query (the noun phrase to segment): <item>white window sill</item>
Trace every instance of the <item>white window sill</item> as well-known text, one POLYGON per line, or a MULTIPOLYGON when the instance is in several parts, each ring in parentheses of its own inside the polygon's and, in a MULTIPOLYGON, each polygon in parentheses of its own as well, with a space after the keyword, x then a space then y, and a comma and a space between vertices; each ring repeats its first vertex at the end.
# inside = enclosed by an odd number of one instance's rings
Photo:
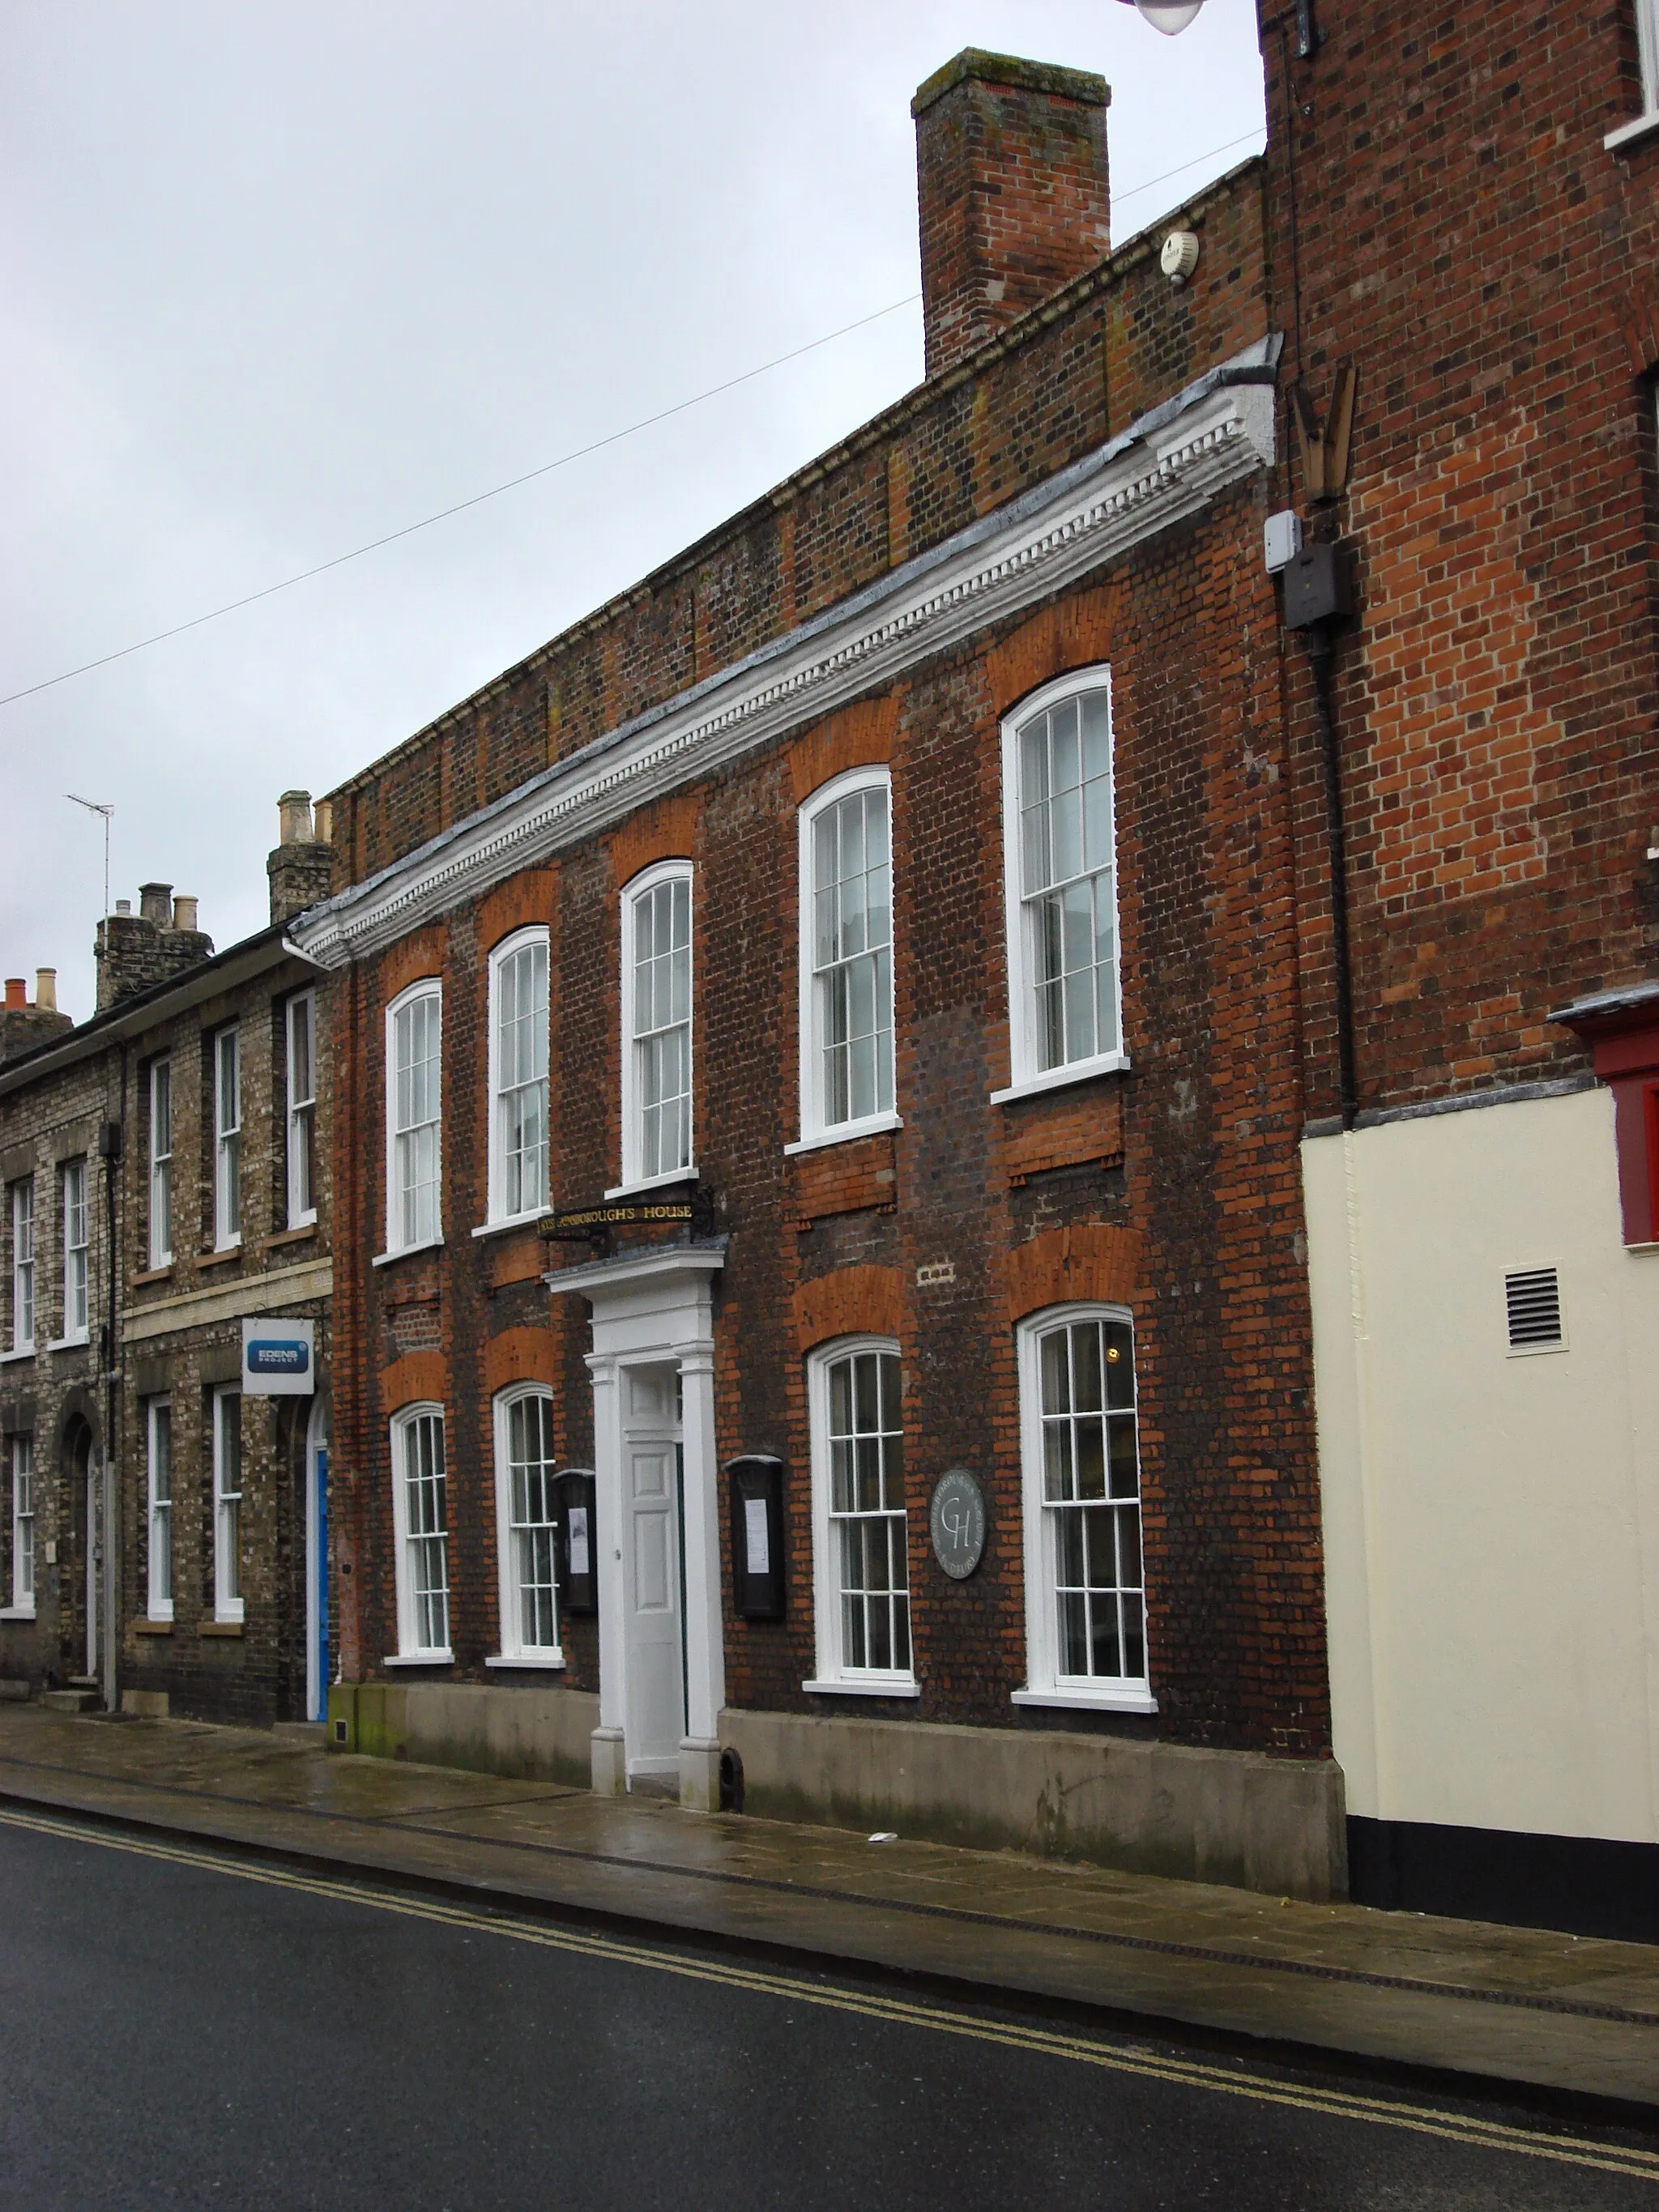
POLYGON ((386 1656, 381 1663, 387 1668, 401 1668, 453 1664, 453 1654, 449 1649, 438 1650, 386 1656))
POLYGON ((902 1117, 893 1112, 836 1127, 787 1144, 783 1148, 785 1157, 791 1157, 874 1135, 900 1129, 903 1127, 902 1117))
POLYGON ((295 1233, 301 1230, 315 1226, 319 1218, 317 1210, 313 1208, 289 1218, 286 1225, 287 1233, 295 1233))
POLYGON ((89 1332, 83 1330, 49 1342, 46 1348, 49 1352, 54 1353, 71 1349, 86 1347, 89 1343, 89 1332))
POLYGON ((174 1624, 174 1615, 172 1607, 168 1606, 164 1611, 152 1607, 144 1617, 144 1625, 155 1627, 172 1627, 174 1624))
POLYGON ((33 1341, 15 1347, 0 1354, 0 1364, 27 1359, 33 1359, 36 1356, 36 1347, 33 1341))
POLYGON ((821 1695, 846 1695, 892 1698, 921 1698, 921 1685, 910 1675, 894 1675, 884 1679, 849 1677, 832 1680, 811 1680, 802 1682, 803 1692, 821 1695))
POLYGON ((623 1183, 603 1191, 603 1198, 605 1202, 624 1200, 675 1186, 696 1182, 696 1167, 693 1164, 651 1178, 623 1183))
POLYGON ((376 1267, 384 1267, 419 1253, 441 1249, 445 1240, 440 1236, 407 1245, 373 1256, 370 1266, 376 1267))
POLYGON ((240 1627, 245 1626, 245 1609, 240 1603, 234 1608, 216 1608, 213 1619, 215 1626, 228 1627, 240 1627))
POLYGON ((487 1656, 483 1662, 487 1668, 501 1669, 532 1669, 549 1671, 563 1671, 567 1663, 561 1650, 551 1650, 517 1655, 496 1655, 487 1656))
POLYGON ((1659 132, 1659 108, 1655 108, 1617 128, 1603 137, 1604 149, 1617 151, 1638 142, 1653 133, 1659 132))
POLYGON ((1069 1687, 1042 1690, 1022 1689, 1012 1692, 1012 1702, 1018 1705, 1029 1707, 1102 1711, 1152 1714, 1158 1711, 1157 1701, 1145 1687, 1127 1684, 1120 1688, 1069 1687))
POLYGON ((15 1606, 0 1608, 0 1621, 33 1621, 38 1617, 35 1605, 31 1604, 27 1606, 15 1606))
POLYGON ((244 1240, 240 1233, 225 1240, 216 1240, 213 1249, 213 1257, 241 1250, 244 1240))
POLYGON ((1111 1073, 1127 1072, 1132 1063, 1125 1054, 1098 1054, 1089 1060, 1068 1064, 1013 1083, 989 1094, 989 1103, 1002 1104, 1036 1096, 1111 1073))
POLYGON ((534 1210, 513 1216, 492 1219, 471 1230, 471 1236, 475 1239, 489 1238, 535 1227, 550 1209, 539 1206, 534 1210))

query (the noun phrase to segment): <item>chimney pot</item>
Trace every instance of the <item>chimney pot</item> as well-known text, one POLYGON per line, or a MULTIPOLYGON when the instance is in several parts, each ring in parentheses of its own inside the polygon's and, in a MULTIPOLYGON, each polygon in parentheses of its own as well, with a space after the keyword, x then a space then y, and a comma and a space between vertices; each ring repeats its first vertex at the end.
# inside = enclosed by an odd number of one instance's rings
POLYGON ((131 916, 131 904, 130 899, 121 898, 116 901, 115 912, 118 916, 131 916))
POLYGON ((194 933, 199 929, 198 915, 199 900, 198 896, 187 895, 178 895, 173 900, 173 927, 175 931, 194 933))
POLYGON ((172 927, 171 884, 152 883, 140 884, 140 912, 142 916, 165 930, 172 927))
POLYGON ((27 1007, 26 978, 6 978, 4 986, 5 994, 4 1004, 7 1011, 23 1010, 27 1007))
POLYGON ((285 846, 313 842, 313 827, 311 795, 307 791, 295 789, 285 792, 279 797, 280 844, 285 846))
POLYGON ((1105 119, 1110 89, 1099 76, 968 48, 922 84, 911 104, 916 131, 927 375, 932 379, 951 368, 1012 322, 1105 258, 1109 251, 1109 204, 1105 119))
POLYGON ((36 975, 36 1006, 41 1010, 57 1011, 56 983, 56 968, 37 968, 36 975))
POLYGON ((317 802, 314 815, 314 841, 319 843, 332 845, 332 802, 325 799, 317 802))

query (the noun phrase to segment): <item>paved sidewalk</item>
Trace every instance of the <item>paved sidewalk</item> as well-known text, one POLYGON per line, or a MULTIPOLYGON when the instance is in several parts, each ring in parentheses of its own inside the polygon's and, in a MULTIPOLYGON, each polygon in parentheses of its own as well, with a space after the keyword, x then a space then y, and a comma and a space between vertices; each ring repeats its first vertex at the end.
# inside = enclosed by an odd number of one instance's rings
POLYGON ((768 1948, 824 1963, 908 1972, 985 1993, 1030 1995, 1345 2057, 1393 2062, 1659 2109, 1659 1948, 1359 1908, 1280 1903, 1250 1893, 920 1843, 872 1844, 842 1831, 690 1813, 653 1799, 605 1800, 554 1784, 330 1753, 311 1732, 238 1730, 185 1722, 69 1717, 19 1706, 0 1709, 0 1802, 83 1814, 301 1858, 339 1871, 421 1881, 500 1902, 768 1948))

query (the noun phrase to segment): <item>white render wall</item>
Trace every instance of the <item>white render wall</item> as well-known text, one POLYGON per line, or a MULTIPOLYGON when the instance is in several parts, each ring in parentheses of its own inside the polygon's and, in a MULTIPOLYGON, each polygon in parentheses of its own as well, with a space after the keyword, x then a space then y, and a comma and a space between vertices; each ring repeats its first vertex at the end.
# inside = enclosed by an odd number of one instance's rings
POLYGON ((1352 1815, 1562 1835, 1659 1842, 1659 1247, 1628 1251, 1622 1243, 1610 1092, 1596 1090, 1399 1121, 1304 1142, 1335 1746, 1352 1815), (1568 1350, 1509 1353, 1504 1275, 1547 1264, 1559 1268, 1568 1350))

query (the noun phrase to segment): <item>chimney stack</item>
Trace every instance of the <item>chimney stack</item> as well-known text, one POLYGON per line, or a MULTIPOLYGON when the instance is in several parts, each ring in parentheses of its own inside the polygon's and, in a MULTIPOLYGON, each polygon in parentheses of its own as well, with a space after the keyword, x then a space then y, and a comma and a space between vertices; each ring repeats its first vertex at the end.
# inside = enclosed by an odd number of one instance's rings
POLYGON ((331 825, 331 810, 326 801, 319 806, 314 822, 310 793, 302 790, 289 790, 279 797, 279 844, 268 856, 270 922, 280 925, 327 897, 331 889, 333 853, 326 832, 331 825))
POLYGON ((932 379, 952 367, 1002 328, 1105 258, 1110 249, 1105 111, 1110 89, 1098 75, 967 49, 923 83, 911 103, 916 133, 927 376, 932 379))
POLYGON ((95 948, 98 966, 97 1006, 99 1012, 167 979, 212 956, 213 942, 198 926, 198 900, 188 896, 173 897, 170 884, 152 881, 140 886, 140 912, 134 915, 128 900, 118 900, 115 913, 99 924, 95 948))
POLYGON ((57 1012, 54 969, 37 969, 37 994, 34 1002, 27 1000, 26 978, 4 978, 3 1005, 0 1006, 0 1064, 39 1048, 73 1025, 67 1017, 57 1012))

